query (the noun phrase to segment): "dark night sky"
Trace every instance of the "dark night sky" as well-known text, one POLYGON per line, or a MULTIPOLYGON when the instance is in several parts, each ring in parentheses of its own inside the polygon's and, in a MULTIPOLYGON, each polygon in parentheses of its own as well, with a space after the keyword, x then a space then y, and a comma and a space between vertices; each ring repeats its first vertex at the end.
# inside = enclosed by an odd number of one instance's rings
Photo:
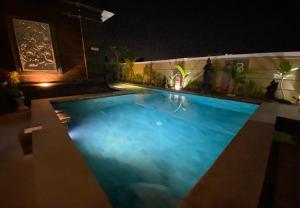
POLYGON ((128 47, 134 56, 144 57, 147 60, 162 59, 184 57, 193 57, 210 55, 261 52, 290 51, 300 51, 300 10, 299 3, 290 3, 287 1, 281 1, 281 3, 257 3, 253 1, 246 3, 246 1, 222 1, 222 3, 215 1, 207 1, 198 5, 195 1, 182 1, 178 3, 169 1, 139 1, 139 3, 133 3, 137 1, 122 1, 108 0, 99 2, 95 0, 82 0, 82 2, 88 4, 109 10, 117 14, 101 26, 105 39, 106 45, 115 45, 119 44, 128 47))

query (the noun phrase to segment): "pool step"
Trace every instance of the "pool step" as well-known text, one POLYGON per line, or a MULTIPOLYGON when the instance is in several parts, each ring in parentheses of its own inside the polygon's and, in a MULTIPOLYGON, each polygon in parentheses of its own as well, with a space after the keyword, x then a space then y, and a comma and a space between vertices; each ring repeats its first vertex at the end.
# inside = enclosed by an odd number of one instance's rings
POLYGON ((71 119, 71 115, 70 117, 67 113, 61 112, 62 113, 57 113, 57 115, 61 123, 69 123, 71 119))
POLYGON ((60 123, 68 129, 68 123, 70 122, 71 118, 71 116, 64 112, 60 110, 55 110, 55 112, 57 116, 60 121, 60 123))

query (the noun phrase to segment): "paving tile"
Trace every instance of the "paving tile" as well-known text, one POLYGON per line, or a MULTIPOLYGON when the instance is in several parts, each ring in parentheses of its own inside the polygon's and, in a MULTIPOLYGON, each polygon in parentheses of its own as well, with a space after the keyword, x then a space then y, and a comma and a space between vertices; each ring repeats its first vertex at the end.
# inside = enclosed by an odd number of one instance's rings
POLYGON ((276 123, 276 119, 278 112, 279 104, 274 102, 275 103, 262 103, 260 106, 252 116, 251 116, 250 120, 257 121, 259 121, 274 124, 276 123))
POLYGON ((0 164, 0 207, 7 208, 35 208, 34 191, 34 184, 32 156, 28 156, 24 157, 7 161, 0 164))
POLYGON ((0 118, 0 162, 12 159, 15 159, 23 156, 23 153, 20 141, 19 139, 22 133, 24 128, 26 128, 30 126, 30 112, 29 110, 27 111, 23 111, 1 115, 0 118))

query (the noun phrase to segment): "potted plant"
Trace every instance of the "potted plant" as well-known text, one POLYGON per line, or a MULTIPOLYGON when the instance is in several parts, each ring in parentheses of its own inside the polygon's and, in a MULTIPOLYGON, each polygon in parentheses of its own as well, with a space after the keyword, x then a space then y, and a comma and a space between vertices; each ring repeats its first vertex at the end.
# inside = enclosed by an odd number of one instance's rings
POLYGON ((20 79, 20 75, 17 71, 13 71, 8 73, 7 86, 7 91, 9 96, 16 100, 16 101, 18 105, 18 110, 20 110, 26 108, 24 104, 24 98, 23 93, 19 88, 20 79))

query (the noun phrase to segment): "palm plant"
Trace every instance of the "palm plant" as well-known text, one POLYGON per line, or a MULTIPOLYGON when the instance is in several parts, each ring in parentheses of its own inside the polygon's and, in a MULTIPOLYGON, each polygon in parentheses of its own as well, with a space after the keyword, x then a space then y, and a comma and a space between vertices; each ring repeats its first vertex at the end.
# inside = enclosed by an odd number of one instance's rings
POLYGON ((185 85, 185 81, 187 77, 188 77, 191 72, 186 72, 186 71, 183 67, 178 64, 176 64, 175 67, 177 68, 181 75, 182 79, 182 87, 186 86, 185 85))
POLYGON ((294 68, 292 66, 287 60, 282 60, 279 65, 278 69, 277 70, 274 74, 274 78, 280 80, 280 86, 282 94, 283 99, 285 99, 285 95, 283 89, 283 83, 284 79, 286 79, 290 76, 292 72, 297 71, 299 69, 298 67, 294 68))

